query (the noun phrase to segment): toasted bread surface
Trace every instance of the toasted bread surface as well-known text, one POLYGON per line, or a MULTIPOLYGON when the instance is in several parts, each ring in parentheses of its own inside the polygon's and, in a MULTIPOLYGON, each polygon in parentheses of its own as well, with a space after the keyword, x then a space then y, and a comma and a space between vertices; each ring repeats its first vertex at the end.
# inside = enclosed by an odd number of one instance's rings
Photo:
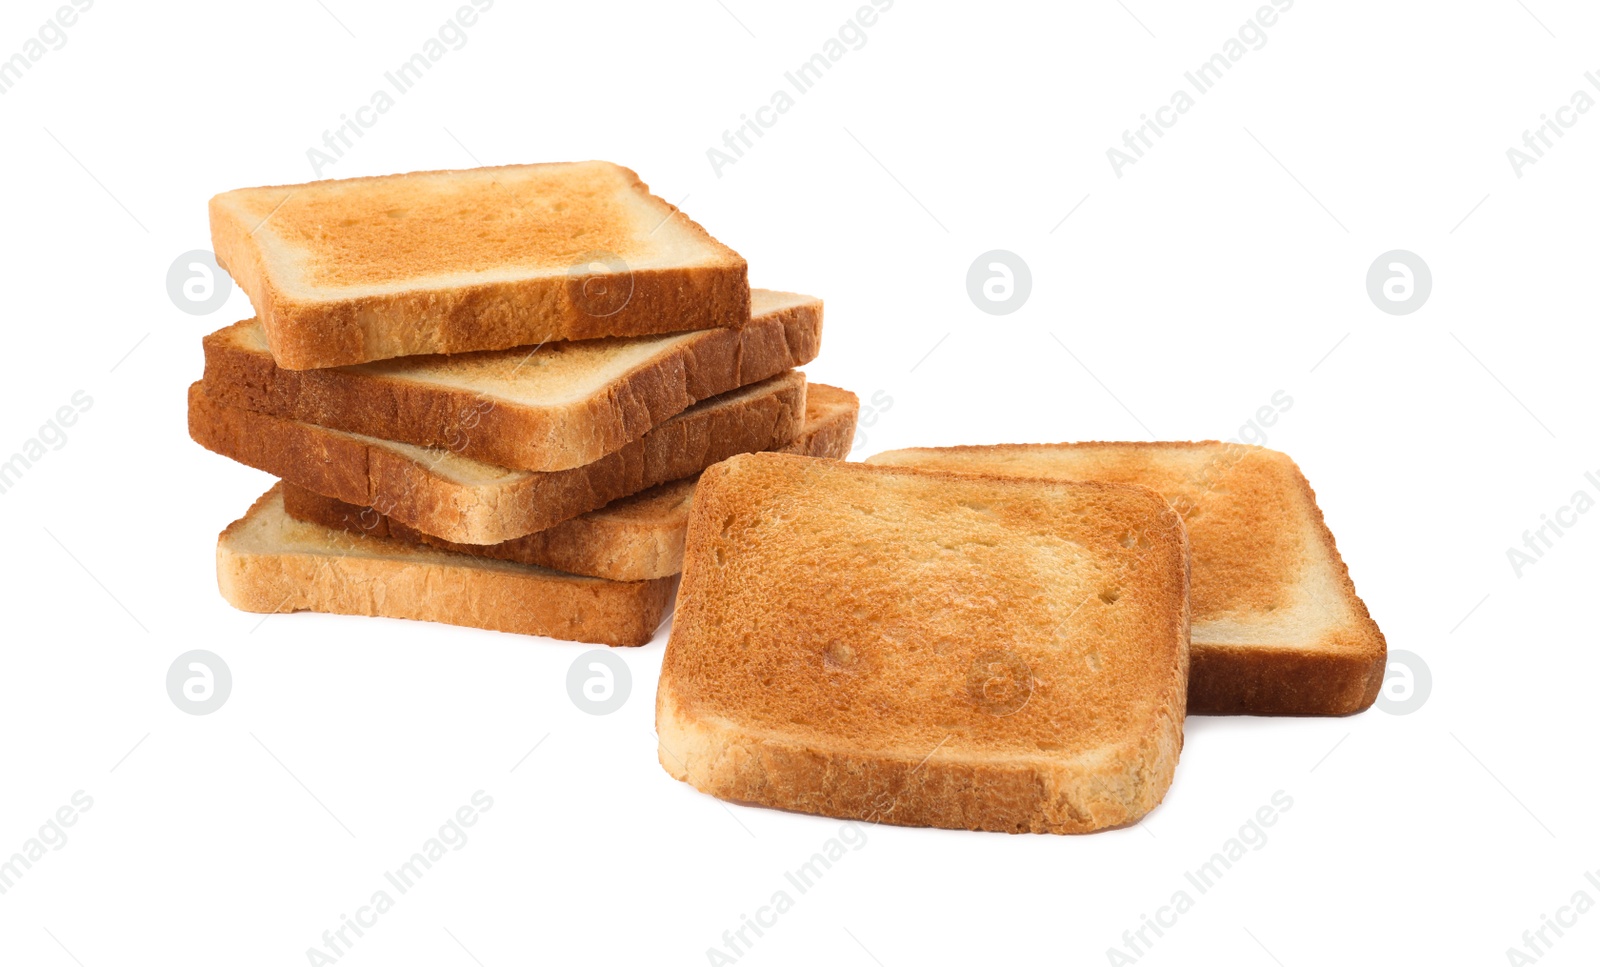
POLYGON ((1159 495, 1140 487, 962 476, 752 453, 727 460, 703 473, 691 512, 683 579, 658 691, 659 759, 668 773, 718 797, 813 813, 888 823, 1021 832, 1084 832, 1136 821, 1160 801, 1172 778, 1181 744, 1188 659, 1188 556, 1182 523, 1159 495))
POLYGON ((1289 457, 1277 451, 1243 444, 1201 443, 1096 443, 983 446, 897 450, 871 457, 868 463, 1061 480, 1096 480, 1145 485, 1163 494, 1183 517, 1190 535, 1193 559, 1193 611, 1189 713, 1193 714, 1339 715, 1370 707, 1381 685, 1386 659, 1386 641, 1357 593, 1305 475, 1289 457))
POLYGON ((544 473, 512 470, 461 457, 445 449, 418 447, 284 419, 214 402, 201 381, 189 388, 189 424, 191 437, 207 448, 321 494, 361 506, 371 506, 395 520, 438 537, 465 544, 493 544, 537 531, 660 483, 689 476, 735 453, 772 448, 789 443, 801 430, 805 404, 804 374, 793 371, 701 402, 598 461, 570 470, 544 473))
POLYGON ((673 591, 671 578, 637 582, 614 582, 446 551, 412 543, 357 535, 291 518, 285 511, 280 490, 276 485, 219 536, 217 551, 218 584, 223 597, 237 609, 261 613, 310 611, 413 619, 619 646, 648 644, 660 624, 673 591))
MULTIPOLYGON (((360 533, 431 543, 435 546, 620 581, 648 580, 680 573, 689 511, 698 476, 663 484, 524 537, 492 545, 469 545, 444 541, 392 521, 370 507, 359 507, 285 483, 282 487, 286 509, 293 517, 360 533)), ((860 404, 854 393, 822 384, 807 384, 806 422, 799 436, 780 451, 821 458, 843 459, 848 453, 860 404)))
POLYGON ((815 359, 821 343, 822 301, 790 292, 752 291, 752 317, 745 326, 672 334, 547 343, 536 347, 446 355, 412 356, 352 366, 312 370, 287 370, 275 364, 259 320, 246 320, 205 337, 206 387, 215 401, 284 418, 421 446, 446 448, 462 456, 513 469, 555 471, 588 464, 620 448, 696 402, 779 374, 815 359))
POLYGON ((209 203, 215 256, 252 300, 279 365, 292 369, 323 368, 407 355, 501 349, 559 339, 582 339, 743 325, 750 317, 746 262, 663 199, 654 196, 633 171, 611 163, 595 161, 416 173, 236 190, 217 195, 209 203))

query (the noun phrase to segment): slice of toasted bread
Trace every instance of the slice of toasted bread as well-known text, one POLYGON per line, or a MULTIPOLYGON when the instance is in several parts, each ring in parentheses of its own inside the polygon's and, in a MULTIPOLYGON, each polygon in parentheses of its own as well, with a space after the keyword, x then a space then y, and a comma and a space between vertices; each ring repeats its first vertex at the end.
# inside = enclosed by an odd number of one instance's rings
POLYGON ((746 262, 648 189, 633 171, 611 163, 593 161, 415 173, 229 191, 210 200, 210 217, 215 255, 253 302, 279 366, 291 369, 322 368, 408 355, 502 349, 553 340, 656 333, 741 325, 750 318, 746 262))
POLYGON ((682 584, 657 693, 658 758, 668 773, 718 797, 811 813, 889 823, 1016 832, 1083 832, 1134 822, 1160 802, 1172 778, 1181 745, 1188 657, 1188 554, 1182 522, 1159 495, 1144 488, 940 474, 763 453, 734 457, 703 474, 691 512, 682 584))
POLYGON ((1193 552, 1193 616, 1188 710, 1192 714, 1337 715, 1360 711, 1374 703, 1386 664, 1386 641, 1356 591, 1306 478, 1295 463, 1283 453, 1245 444, 1204 443, 1097 443, 908 449, 876 455, 868 463, 1065 480, 1095 480, 1147 485, 1163 494, 1186 520, 1193 552))
MULTIPOLYGON (((286 483, 282 486, 286 511, 296 518, 363 534, 426 542, 446 549, 554 568, 558 570, 621 581, 647 580, 680 573, 689 511, 698 476, 657 486, 527 536, 492 545, 470 545, 444 541, 393 521, 369 507, 359 507, 286 483)), ((849 453, 860 402, 853 393, 823 384, 807 384, 806 423, 799 436, 780 451, 821 458, 842 459, 849 453)))
POLYGON ((614 582, 435 549, 406 542, 356 535, 291 518, 285 511, 279 487, 272 488, 219 536, 217 550, 218 583, 223 598, 238 609, 260 613, 304 611, 414 619, 617 646, 648 644, 661 622, 673 592, 673 578, 634 582, 614 582))
POLYGON ((459 455, 514 469, 556 472, 594 462, 699 401, 776 375, 815 359, 820 345, 823 304, 810 296, 754 289, 751 320, 741 327, 662 335, 548 343, 539 347, 473 353, 406 357, 355 366, 293 371, 275 365, 261 323, 250 319, 205 336, 205 386, 214 401, 289 419, 421 446, 448 448, 459 455))
POLYGON ((493 544, 537 531, 661 483, 689 476, 732 454, 783 446, 800 432, 805 406, 804 374, 794 371, 700 402, 599 461, 569 470, 544 473, 511 470, 458 456, 446 449, 424 448, 283 419, 214 402, 201 381, 190 386, 189 423, 191 437, 204 447, 317 492, 356 505, 374 507, 395 520, 444 539, 467 544, 493 544))

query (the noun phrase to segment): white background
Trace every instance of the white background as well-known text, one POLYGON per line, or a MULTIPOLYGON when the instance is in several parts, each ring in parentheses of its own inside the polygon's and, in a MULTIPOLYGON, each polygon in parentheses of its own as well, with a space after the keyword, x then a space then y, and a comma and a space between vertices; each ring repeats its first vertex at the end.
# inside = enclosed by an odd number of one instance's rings
MULTIPOLYGON (((752 282, 827 299, 826 346, 810 377, 888 399, 857 456, 898 446, 1016 441, 1231 438, 1279 389, 1294 403, 1265 437, 1307 471, 1356 582, 1392 647, 1422 656, 1434 683, 1420 711, 1333 719, 1192 718, 1171 794, 1137 827, 1076 838, 877 827, 756 944, 746 963, 1099 962, 1279 789, 1294 807, 1140 962, 1174 964, 1504 963, 1524 932, 1568 902, 1600 860, 1594 810, 1595 583, 1600 514, 1590 513, 1518 578, 1505 554, 1600 471, 1594 413, 1597 110, 1517 178, 1505 152, 1600 70, 1600 11, 1558 0, 1391 4, 1299 2, 1140 162, 1115 176, 1105 153, 1251 17, 1256 3, 898 4, 739 161, 716 176, 705 153, 851 17, 856 3, 518 4, 503 0, 325 176, 591 157, 621 161, 749 259, 752 282), (1391 248, 1417 252, 1433 270, 1432 297, 1410 316, 1380 313, 1364 289, 1368 265, 1391 248), (1014 251, 1032 267, 1032 297, 1008 317, 980 313, 965 293, 967 267, 989 249, 1014 251)), ((22 964, 296 964, 479 788, 495 800, 477 827, 342 958, 347 964, 700 963, 839 828, 838 821, 721 804, 669 778, 656 763, 652 693, 665 639, 625 654, 635 691, 620 712, 594 718, 569 702, 564 677, 585 646, 442 626, 304 614, 263 618, 231 610, 214 590, 213 540, 270 482, 188 441, 183 394, 201 370, 200 336, 251 313, 242 293, 207 317, 178 311, 164 281, 179 254, 209 247, 206 199, 234 187, 309 181, 307 151, 440 28, 456 3, 289 0, 280 4, 98 3, 0 101, 5 173, 0 242, 6 313, 0 456, 19 448, 79 389, 94 405, 0 501, 7 543, 0 678, 0 856, 17 849, 79 789, 95 804, 0 900, 0 962, 22 964), (167 665, 192 647, 217 651, 233 670, 233 695, 214 715, 187 716, 166 695, 167 665)), ((17 0, 0 12, 0 57, 20 51, 55 4, 17 0)), ((1600 952, 1600 912, 1586 913, 1542 962, 1587 964, 1600 952)))

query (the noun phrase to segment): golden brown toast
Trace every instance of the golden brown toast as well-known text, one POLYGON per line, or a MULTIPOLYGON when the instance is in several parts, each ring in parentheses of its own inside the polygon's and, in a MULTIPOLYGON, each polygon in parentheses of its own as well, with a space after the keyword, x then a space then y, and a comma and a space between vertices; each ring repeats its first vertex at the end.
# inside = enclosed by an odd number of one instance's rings
POLYGON ((404 618, 618 646, 648 644, 660 624, 673 591, 673 578, 636 582, 613 582, 436 549, 411 543, 356 535, 291 518, 284 510, 280 488, 275 486, 219 536, 217 550, 218 584, 223 597, 237 609, 259 613, 303 611, 404 618))
POLYGON ((236 190, 215 196, 209 205, 215 256, 252 300, 278 364, 289 369, 322 368, 408 355, 502 349, 551 341, 742 326, 751 312, 746 262, 674 207, 652 194, 632 170, 607 162, 591 161, 416 173, 236 190))
POLYGON ((671 775, 721 798, 831 816, 897 824, 1023 832, 1082 833, 1136 821, 1158 803, 1169 786, 1181 746, 1188 663, 1188 554, 1182 522, 1161 497, 1146 488, 934 473, 763 453, 734 457, 704 472, 691 512, 682 584, 657 691, 658 758, 671 775))
MULTIPOLYGON (((445 541, 393 521, 369 507, 359 507, 285 483, 281 484, 286 511, 295 518, 362 534, 420 542, 463 553, 471 553, 619 581, 649 580, 681 572, 689 509, 699 476, 694 476, 655 487, 524 537, 492 545, 470 545, 445 541)), ((799 436, 779 451, 829 459, 842 459, 849 453, 860 402, 853 393, 822 384, 807 384, 806 421, 799 436)))
POLYGON ((1098 443, 981 446, 896 450, 869 458, 871 464, 1064 480, 1093 480, 1145 485, 1163 494, 1183 517, 1189 530, 1193 559, 1193 613, 1188 711, 1193 714, 1340 715, 1364 710, 1374 702, 1382 682, 1386 659, 1386 641, 1356 591, 1306 478, 1290 457, 1276 451, 1242 444, 1203 443, 1098 443))
POLYGON ((359 365, 312 370, 292 370, 276 366, 260 321, 246 320, 204 338, 206 390, 216 402, 284 418, 420 446, 446 448, 457 454, 512 469, 555 472, 591 463, 617 450, 698 401, 777 375, 814 359, 819 351, 823 313, 821 300, 791 293, 753 290, 751 317, 745 326, 674 334, 547 343, 543 346, 452 355, 411 356, 359 365))
POLYGON ((737 453, 784 446, 800 432, 805 408, 805 375, 792 371, 695 404, 621 449, 582 467, 546 473, 511 470, 459 456, 445 449, 418 447, 284 419, 214 402, 201 381, 189 387, 189 435, 204 447, 308 489, 359 506, 372 506, 393 519, 430 534, 463 544, 492 544, 529 534, 661 483, 693 475, 713 463, 737 453))

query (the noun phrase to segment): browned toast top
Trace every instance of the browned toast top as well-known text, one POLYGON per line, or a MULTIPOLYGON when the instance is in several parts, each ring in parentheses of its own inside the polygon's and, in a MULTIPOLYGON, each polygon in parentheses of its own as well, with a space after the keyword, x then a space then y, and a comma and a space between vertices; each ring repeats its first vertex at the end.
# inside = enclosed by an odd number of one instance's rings
POLYGON ((608 252, 625 260, 635 269, 738 257, 685 218, 669 218, 673 208, 649 193, 632 170, 607 162, 591 161, 428 172, 322 181, 301 185, 242 189, 220 194, 214 202, 259 225, 255 238, 293 260, 280 263, 276 281, 301 294, 318 290, 363 289, 493 271, 564 271, 588 252, 608 252))
POLYGON ((1267 645, 1384 653, 1384 639, 1357 594, 1305 476, 1286 454, 1256 446, 1210 441, 1161 443, 1105 442, 919 448, 891 451, 868 458, 874 464, 1061 480, 1090 480, 1143 485, 1162 493, 1183 518, 1190 536, 1193 564, 1194 644, 1267 645))
POLYGON ((1187 659, 1187 549, 1179 519, 1157 494, 1139 487, 974 477, 804 459, 780 454, 751 454, 727 460, 703 473, 691 515, 682 590, 661 679, 675 718, 705 721, 817 751, 916 760, 938 748, 941 759, 1093 762, 1129 754, 1156 730, 1181 720, 1187 659))

